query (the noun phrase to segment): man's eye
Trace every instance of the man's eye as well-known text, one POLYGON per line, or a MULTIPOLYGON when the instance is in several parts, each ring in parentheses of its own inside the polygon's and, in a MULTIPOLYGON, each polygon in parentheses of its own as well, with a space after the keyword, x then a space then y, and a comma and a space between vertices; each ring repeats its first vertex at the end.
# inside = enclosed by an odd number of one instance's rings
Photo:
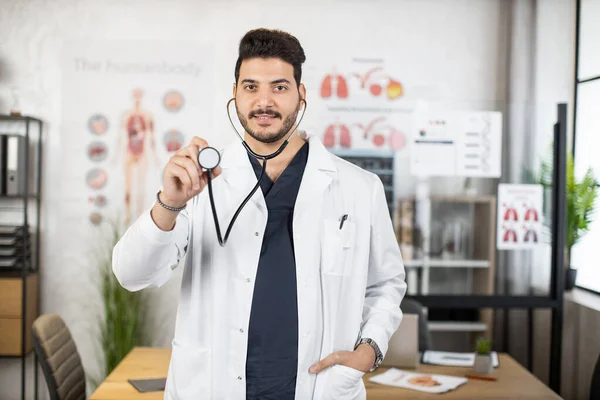
POLYGON ((247 90, 254 90, 256 88, 255 85, 246 85, 245 88, 247 90))
POLYGON ((282 91, 287 90, 287 87, 282 85, 279 85, 274 88, 278 91, 282 91))

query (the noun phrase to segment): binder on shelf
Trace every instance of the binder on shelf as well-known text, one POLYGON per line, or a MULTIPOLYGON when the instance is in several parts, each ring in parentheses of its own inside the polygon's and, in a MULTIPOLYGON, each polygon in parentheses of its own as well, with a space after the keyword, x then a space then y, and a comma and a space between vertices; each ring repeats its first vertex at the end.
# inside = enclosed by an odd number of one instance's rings
POLYGON ((25 185, 27 180, 25 174, 26 142, 26 137, 19 135, 0 134, 0 195, 23 195, 25 192, 25 185))

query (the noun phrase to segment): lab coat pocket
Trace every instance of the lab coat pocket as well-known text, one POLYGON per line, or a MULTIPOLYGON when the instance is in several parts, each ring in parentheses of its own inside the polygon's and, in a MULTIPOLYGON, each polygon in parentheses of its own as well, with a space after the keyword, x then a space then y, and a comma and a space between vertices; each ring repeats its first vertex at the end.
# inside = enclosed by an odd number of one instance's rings
POLYGON ((342 365, 335 365, 331 368, 329 380, 329 395, 325 398, 333 400, 341 399, 346 400, 362 400, 366 399, 366 391, 363 380, 364 372, 342 365))
POLYGON ((210 349, 204 348, 199 348, 189 345, 183 345, 173 340, 170 370, 169 372, 170 376, 171 386, 168 390, 171 399, 184 400, 211 399, 211 354, 210 349))
POLYGON ((351 261, 354 248, 355 232, 355 223, 350 221, 345 221, 340 230, 340 221, 331 219, 324 220, 321 248, 321 266, 323 274, 340 276, 345 275, 352 275, 352 268, 351 261))

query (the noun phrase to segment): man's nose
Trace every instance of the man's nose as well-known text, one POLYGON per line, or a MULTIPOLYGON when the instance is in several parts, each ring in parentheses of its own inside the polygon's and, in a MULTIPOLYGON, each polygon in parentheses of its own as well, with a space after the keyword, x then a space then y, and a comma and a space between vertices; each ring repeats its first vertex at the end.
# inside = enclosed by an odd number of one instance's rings
POLYGON ((265 89, 262 89, 257 92, 256 105, 258 108, 263 109, 272 108, 274 105, 274 100, 272 91, 268 88, 263 88, 265 89))

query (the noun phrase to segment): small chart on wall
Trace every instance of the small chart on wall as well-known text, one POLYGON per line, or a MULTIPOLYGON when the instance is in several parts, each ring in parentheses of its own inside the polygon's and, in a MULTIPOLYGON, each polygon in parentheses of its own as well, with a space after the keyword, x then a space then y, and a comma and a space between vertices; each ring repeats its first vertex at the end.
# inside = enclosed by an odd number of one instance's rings
POLYGON ((162 185, 162 170, 169 157, 176 151, 187 144, 198 128, 198 120, 206 130, 213 127, 211 102, 213 86, 214 57, 212 45, 186 42, 114 41, 76 42, 64 44, 61 63, 62 77, 62 121, 61 140, 63 151, 61 183, 69 190, 63 190, 62 219, 73 233, 110 221, 124 229, 137 219, 151 204, 158 188, 162 185))
POLYGON ((499 184, 498 189, 497 240, 497 248, 503 250, 530 249, 538 246, 541 240, 542 222, 543 189, 541 185, 527 184, 499 184))
POLYGON ((360 149, 390 151, 398 152, 406 147, 406 134, 410 121, 410 110, 403 98, 405 93, 399 70, 399 65, 386 57, 371 57, 349 56, 339 61, 323 64, 311 72, 313 92, 310 96, 314 110, 312 131, 321 137, 325 146, 333 151, 343 149, 360 149))
POLYGON ((474 177, 497 177, 501 176, 502 128, 501 113, 497 112, 474 111, 470 112, 454 111, 432 111, 418 108, 415 112, 410 140, 411 173, 416 176, 451 176, 474 177))

